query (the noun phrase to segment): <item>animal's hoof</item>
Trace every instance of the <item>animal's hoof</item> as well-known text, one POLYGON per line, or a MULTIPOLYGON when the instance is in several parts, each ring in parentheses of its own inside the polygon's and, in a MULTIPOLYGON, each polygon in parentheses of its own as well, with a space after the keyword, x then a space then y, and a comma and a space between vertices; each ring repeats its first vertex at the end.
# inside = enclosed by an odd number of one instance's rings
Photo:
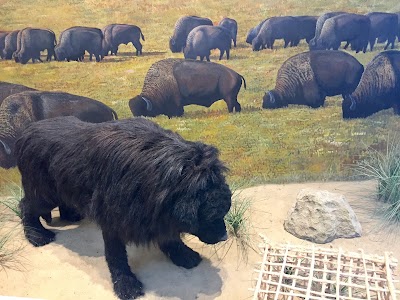
POLYGON ((135 299, 139 297, 144 295, 144 292, 142 291, 143 287, 142 283, 132 274, 128 275, 124 274, 119 276, 118 277, 114 283, 114 291, 118 298, 125 300, 135 299))
POLYGON ((185 246, 178 251, 170 254, 170 258, 175 265, 188 269, 194 268, 195 267, 199 265, 202 259, 198 253, 186 246, 185 246))
POLYGON ((38 231, 37 230, 29 229, 28 231, 27 229, 25 235, 28 240, 33 246, 38 247, 43 246, 50 243, 55 240, 55 233, 51 231, 46 229, 38 231))

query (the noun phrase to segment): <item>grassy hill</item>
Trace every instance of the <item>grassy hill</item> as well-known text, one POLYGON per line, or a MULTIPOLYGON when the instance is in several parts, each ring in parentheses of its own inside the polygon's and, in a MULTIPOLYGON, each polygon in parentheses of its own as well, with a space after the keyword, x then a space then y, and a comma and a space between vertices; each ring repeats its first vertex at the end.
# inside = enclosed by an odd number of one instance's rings
MULTIPOLYGON (((374 11, 399 11, 400 7, 397 0, 382 1, 370 0, 341 0, 335 1, 321 0, 273 0, 267 1, 243 0, 223 1, 211 0, 207 1, 191 0, 184 1, 160 0, 153 1, 91 0, 30 0, 0 1, 0 30, 21 29, 28 26, 50 28, 59 36, 61 31, 75 25, 102 27, 111 23, 128 23, 140 26, 146 38, 143 48, 143 56, 136 57, 132 46, 120 46, 120 56, 108 57, 100 63, 90 62, 56 62, 21 65, 10 61, 0 61, 0 80, 22 84, 42 90, 64 91, 100 100, 115 109, 121 118, 131 117, 127 100, 140 93, 146 72, 152 63, 166 57, 183 57, 183 54, 173 54, 169 51, 168 44, 175 22, 179 17, 190 14, 209 17, 217 24, 225 15, 237 19, 239 27, 237 48, 231 51, 231 60, 220 62, 245 76, 248 87, 246 91, 242 88, 238 99, 243 109, 242 113, 229 115, 224 101, 217 102, 209 109, 196 106, 185 107, 185 117, 170 119, 163 116, 152 119, 163 126, 176 131, 191 140, 199 140, 218 146, 222 158, 230 168, 229 182, 242 185, 251 185, 268 182, 278 182, 333 179, 348 179, 352 172, 348 166, 363 157, 366 147, 382 148, 388 132, 399 129, 399 118, 390 110, 379 113, 365 120, 343 121, 341 115, 341 101, 340 97, 328 98, 325 107, 317 110, 297 106, 271 111, 261 110, 262 96, 266 90, 274 87, 276 73, 283 62, 292 55, 309 49, 303 40, 298 48, 282 49, 282 43, 276 43, 277 49, 252 52, 250 46, 244 43, 247 31, 266 17, 278 15, 319 15, 326 11, 341 10, 363 13, 374 11)), ((9 181, 19 181, 18 170, 7 171, 0 169, 0 184, 4 186, 9 181)), ((380 46, 372 53, 354 55, 365 64, 384 47, 380 46)), ((216 61, 218 52, 214 52, 211 60, 216 61)))

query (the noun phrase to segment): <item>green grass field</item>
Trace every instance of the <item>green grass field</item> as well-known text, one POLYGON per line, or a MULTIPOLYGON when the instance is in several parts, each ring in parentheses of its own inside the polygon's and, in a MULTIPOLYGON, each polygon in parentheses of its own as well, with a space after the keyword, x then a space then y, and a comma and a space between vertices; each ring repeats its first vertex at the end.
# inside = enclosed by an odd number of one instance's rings
MULTIPOLYGON (((367 147, 383 148, 387 132, 400 130, 399 119, 390 109, 363 120, 343 121, 341 115, 341 101, 340 97, 328 98, 325 107, 317 110, 299 106, 271 111, 261 109, 262 98, 265 91, 274 87, 276 74, 282 63, 292 55, 309 49, 304 40, 298 48, 282 49, 282 43, 276 42, 276 49, 253 52, 245 40, 247 31, 266 17, 277 15, 319 15, 326 11, 341 10, 363 13, 374 11, 400 11, 399 1, 347 0, 330 1, 324 0, 274 0, 266 1, 244 0, 222 1, 212 0, 206 1, 190 0, 184 1, 158 0, 154 1, 90 0, 52 0, 10 1, 0 0, 0 30, 21 29, 28 26, 52 29, 58 37, 61 31, 75 25, 102 27, 111 23, 126 23, 138 25, 144 33, 146 40, 143 44, 143 56, 136 57, 132 46, 120 46, 119 56, 108 57, 100 63, 89 62, 87 57, 83 63, 71 62, 32 63, 21 65, 11 61, 0 61, 0 80, 22 84, 42 90, 64 91, 100 100, 116 110, 120 118, 131 117, 127 100, 140 93, 146 72, 152 63, 167 57, 183 57, 183 54, 172 54, 168 47, 168 40, 172 33, 175 22, 180 16, 192 14, 209 17, 216 23, 225 16, 237 19, 239 27, 237 48, 231 51, 231 60, 220 62, 246 77, 247 91, 242 88, 238 99, 243 109, 240 114, 228 114, 224 101, 218 101, 209 109, 197 106, 186 107, 184 117, 169 119, 164 116, 151 119, 164 127, 179 132, 185 139, 198 140, 215 145, 220 149, 221 157, 231 169, 228 178, 230 183, 246 186, 270 182, 289 182, 350 179, 353 171, 348 167, 364 157, 367 147)), ((3 187, 10 181, 20 181, 17 169, 7 171, 0 169, 0 183, 3 187)), ((354 55, 365 65, 382 49, 382 44, 372 53, 354 55)), ((213 52, 212 61, 216 61, 218 52, 213 52)))

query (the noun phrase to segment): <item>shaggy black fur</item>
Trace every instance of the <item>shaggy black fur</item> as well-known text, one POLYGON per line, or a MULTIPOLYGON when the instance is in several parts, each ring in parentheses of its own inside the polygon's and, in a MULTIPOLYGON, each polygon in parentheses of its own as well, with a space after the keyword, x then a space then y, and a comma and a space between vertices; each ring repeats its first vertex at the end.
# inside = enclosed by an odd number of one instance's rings
POLYGON ((83 122, 73 117, 62 117, 36 122, 26 129, 15 145, 25 196, 21 202, 22 220, 26 237, 33 246, 42 246, 54 240, 54 233, 44 228, 39 221, 39 216, 47 214, 54 207, 64 204, 96 222, 102 230, 105 246, 105 256, 110 270, 115 292, 121 300, 135 298, 143 294, 142 285, 129 268, 125 246, 129 242, 137 245, 156 244, 176 265, 192 269, 201 262, 200 255, 182 243, 180 233, 191 233, 205 243, 213 244, 226 239, 226 230, 223 218, 231 206, 231 192, 224 178, 225 167, 218 158, 218 150, 214 147, 198 142, 185 141, 180 135, 162 128, 149 120, 138 118, 94 124, 83 122))

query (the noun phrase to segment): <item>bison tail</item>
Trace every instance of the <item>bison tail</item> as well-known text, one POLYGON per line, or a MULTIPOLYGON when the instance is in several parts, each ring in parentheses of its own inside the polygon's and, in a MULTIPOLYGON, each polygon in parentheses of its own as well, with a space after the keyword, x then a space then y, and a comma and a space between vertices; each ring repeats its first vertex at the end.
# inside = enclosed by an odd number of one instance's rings
POLYGON ((145 41, 145 38, 142 32, 140 30, 140 34, 143 41, 145 41))
POLYGON ((244 87, 246 89, 247 89, 246 84, 245 78, 241 75, 239 73, 239 75, 243 81, 244 87))

